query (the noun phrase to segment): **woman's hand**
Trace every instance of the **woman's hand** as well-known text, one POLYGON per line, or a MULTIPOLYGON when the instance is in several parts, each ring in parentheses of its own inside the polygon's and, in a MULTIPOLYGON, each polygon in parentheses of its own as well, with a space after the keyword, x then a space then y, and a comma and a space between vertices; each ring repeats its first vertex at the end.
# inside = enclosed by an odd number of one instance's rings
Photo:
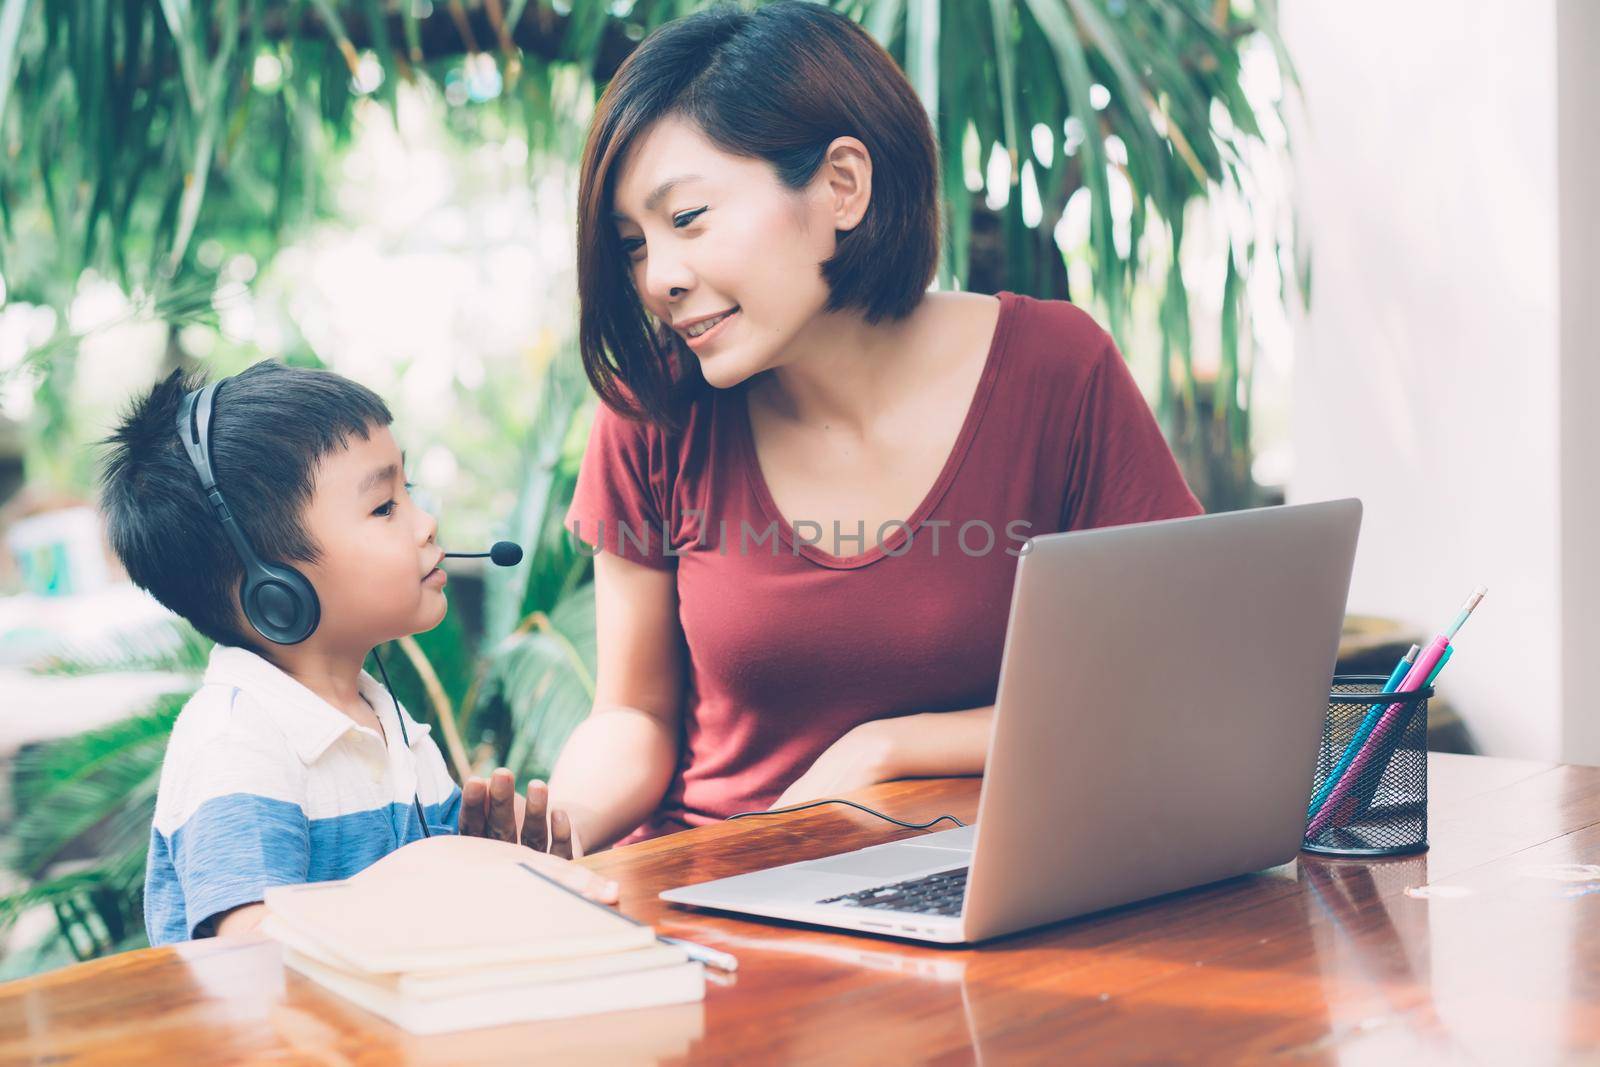
POLYGON ((993 713, 993 705, 956 711, 915 714, 871 721, 857 726, 824 751, 807 771, 783 793, 773 807, 786 807, 900 778, 975 775, 983 773, 993 713))
POLYGON ((781 808, 834 796, 902 776, 897 761, 893 720, 879 720, 857 726, 827 748, 804 774, 785 790, 773 807, 781 808))

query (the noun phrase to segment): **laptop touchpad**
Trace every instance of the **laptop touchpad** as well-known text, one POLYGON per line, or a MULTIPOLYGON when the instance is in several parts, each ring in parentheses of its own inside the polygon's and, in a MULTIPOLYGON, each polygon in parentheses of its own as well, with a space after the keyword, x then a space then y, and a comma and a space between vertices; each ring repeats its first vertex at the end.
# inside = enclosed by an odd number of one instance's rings
POLYGON ((881 878, 906 877, 924 870, 932 870, 950 863, 950 858, 929 850, 891 847, 876 849, 813 861, 805 864, 806 869, 813 872, 881 878))

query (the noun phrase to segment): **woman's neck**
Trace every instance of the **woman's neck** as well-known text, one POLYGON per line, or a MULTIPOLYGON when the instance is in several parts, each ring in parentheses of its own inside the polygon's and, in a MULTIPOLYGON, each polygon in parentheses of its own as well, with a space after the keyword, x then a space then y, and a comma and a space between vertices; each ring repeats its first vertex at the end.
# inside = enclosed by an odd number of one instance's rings
POLYGON ((860 428, 868 425, 890 397, 904 391, 901 365, 907 353, 914 315, 904 320, 868 323, 862 314, 855 311, 822 314, 813 319, 781 354, 772 369, 752 380, 752 398, 782 418, 809 424, 860 428))

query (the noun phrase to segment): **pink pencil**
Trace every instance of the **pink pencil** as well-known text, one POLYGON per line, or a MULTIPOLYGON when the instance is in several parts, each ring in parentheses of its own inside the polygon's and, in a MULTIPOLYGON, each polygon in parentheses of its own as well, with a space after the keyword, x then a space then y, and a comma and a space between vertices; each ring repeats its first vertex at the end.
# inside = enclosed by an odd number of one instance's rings
MULTIPOLYGON (((1322 832, 1331 822, 1346 815, 1358 781, 1366 768, 1385 748, 1383 743, 1401 716, 1405 706, 1397 703, 1389 706, 1361 749, 1321 808, 1308 824, 1306 837, 1313 837, 1322 832)), ((1396 692, 1413 692, 1421 688, 1456 634, 1486 593, 1486 589, 1480 586, 1473 593, 1448 629, 1435 637, 1421 654, 1396 692)))

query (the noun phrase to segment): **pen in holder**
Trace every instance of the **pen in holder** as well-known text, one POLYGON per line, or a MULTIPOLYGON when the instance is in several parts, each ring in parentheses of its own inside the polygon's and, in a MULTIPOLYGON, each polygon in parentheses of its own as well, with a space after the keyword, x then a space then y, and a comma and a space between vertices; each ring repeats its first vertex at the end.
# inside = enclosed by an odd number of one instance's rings
POLYGON ((1429 687, 1409 692, 1383 693, 1384 676, 1341 675, 1333 678, 1311 796, 1324 799, 1308 816, 1309 827, 1302 848, 1311 853, 1345 856, 1383 856, 1418 852, 1427 849, 1427 701, 1435 692, 1429 687))

